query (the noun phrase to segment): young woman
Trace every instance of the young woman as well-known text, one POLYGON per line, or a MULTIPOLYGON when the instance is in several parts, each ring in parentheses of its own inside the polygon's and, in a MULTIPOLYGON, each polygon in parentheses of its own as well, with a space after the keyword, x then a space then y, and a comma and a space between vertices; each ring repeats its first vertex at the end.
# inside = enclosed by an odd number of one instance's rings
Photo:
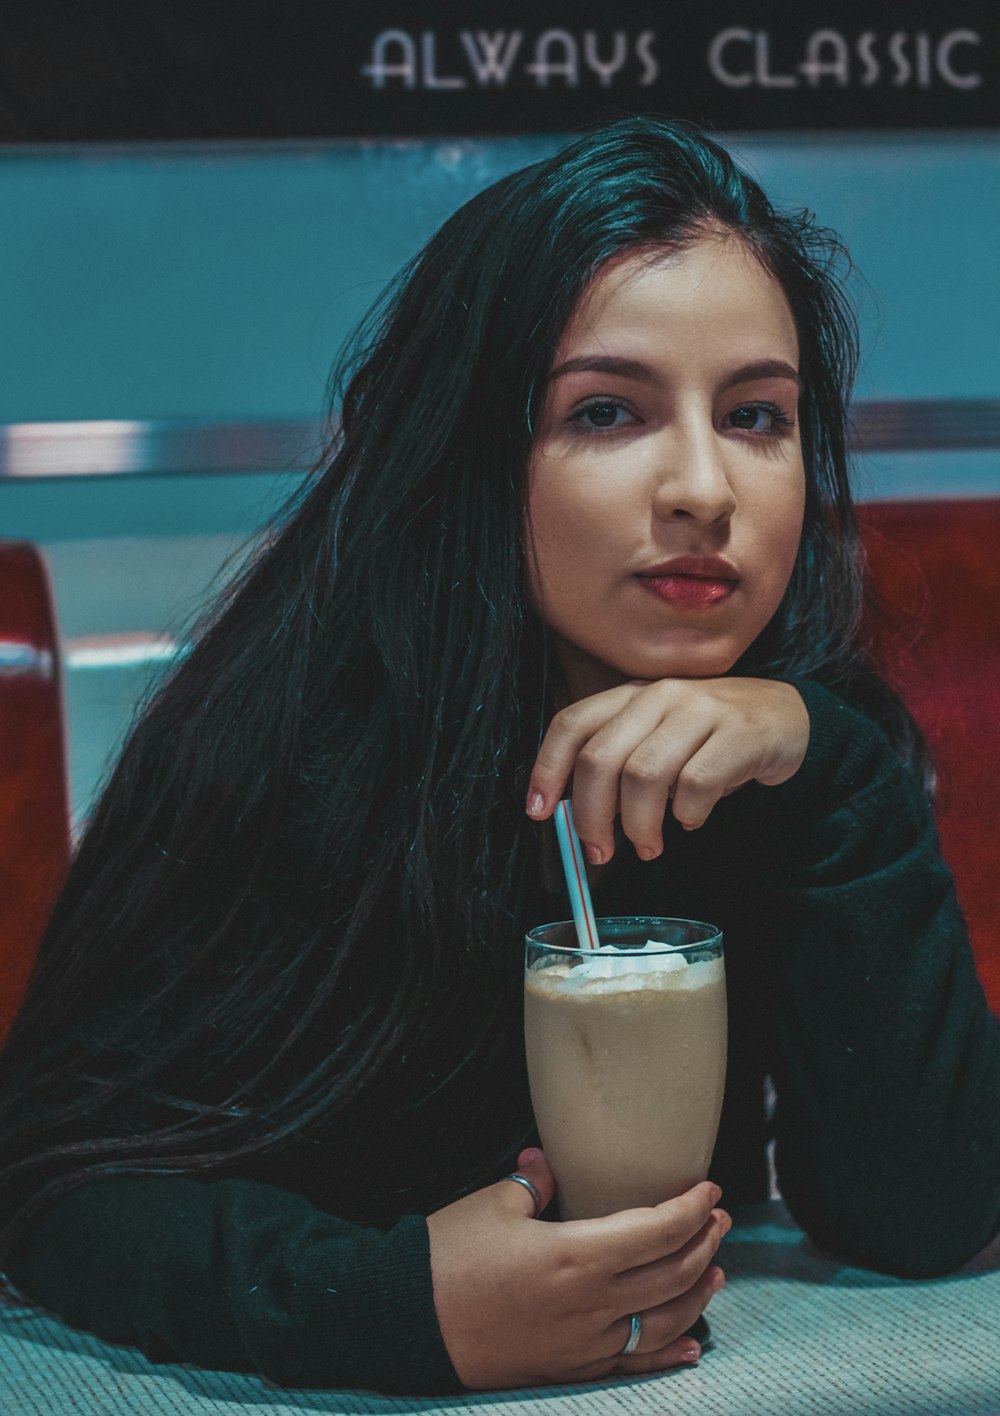
POLYGON ((581 139, 480 194, 449 220, 389 291, 345 367, 341 430, 327 465, 215 611, 135 728, 93 817, 49 926, 28 998, 1 1060, 3 1257, 11 1283, 70 1322, 164 1359, 259 1371, 276 1382, 441 1392, 654 1371, 698 1358, 689 1330, 723 1280, 713 1257, 730 1220, 718 1205, 767 1195, 765 1146, 773 1129, 779 1184, 794 1215, 816 1242, 855 1262, 899 1275, 941 1274, 977 1252, 1000 1222, 1000 1040, 976 980, 963 922, 936 842, 919 733, 867 658, 859 629, 863 580, 845 468, 845 406, 854 365, 854 326, 834 273, 839 247, 806 216, 781 216, 721 148, 684 124, 629 120, 581 139), (570 789, 600 913, 647 912, 710 919, 725 929, 731 1012, 730 1072, 712 1180, 661 1206, 578 1223, 538 1222, 554 1187, 533 1136, 519 1031, 523 929, 566 914, 546 818, 570 789))

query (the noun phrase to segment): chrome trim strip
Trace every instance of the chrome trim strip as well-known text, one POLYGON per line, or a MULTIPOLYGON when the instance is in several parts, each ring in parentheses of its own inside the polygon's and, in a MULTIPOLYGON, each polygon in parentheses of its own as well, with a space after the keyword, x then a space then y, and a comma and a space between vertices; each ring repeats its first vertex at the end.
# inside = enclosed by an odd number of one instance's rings
MULTIPOLYGON (((168 419, 147 421, 101 420, 0 424, 0 479, 106 476, 156 476, 270 472, 303 472, 318 464, 334 432, 319 421, 290 419, 232 422, 168 419)), ((1000 399, 863 400, 852 405, 853 449, 862 452, 966 451, 1000 449, 1000 399)))
POLYGON ((53 675, 53 654, 47 650, 41 650, 32 645, 21 642, 0 640, 0 677, 17 677, 26 676, 50 680, 53 675))
POLYGON ((169 636, 156 634, 151 631, 146 633, 124 632, 126 633, 81 636, 65 639, 63 646, 63 660, 68 670, 120 668, 140 666, 152 663, 169 663, 186 655, 190 650, 190 646, 178 642, 169 636))
POLYGON ((0 478, 17 479, 78 476, 208 474, 228 473, 306 471, 319 460, 324 444, 323 424, 301 420, 277 420, 253 422, 209 422, 197 420, 114 421, 116 420, 0 424, 0 478))
POLYGON ((941 450, 968 451, 1000 448, 1000 399, 920 399, 914 400, 859 401, 851 407, 855 449, 862 452, 908 452, 941 450))

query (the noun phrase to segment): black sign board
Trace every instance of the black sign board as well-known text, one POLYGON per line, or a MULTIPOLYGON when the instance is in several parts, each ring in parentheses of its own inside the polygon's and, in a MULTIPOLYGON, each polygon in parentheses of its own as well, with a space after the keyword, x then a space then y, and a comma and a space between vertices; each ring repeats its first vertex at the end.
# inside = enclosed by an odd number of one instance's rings
POLYGON ((788 4, 755 0, 615 0, 355 0, 28 0, 0 7, 0 142, 153 141, 541 132, 567 129, 633 112, 679 115, 720 129, 929 128, 1000 126, 1000 4, 995 0, 955 0, 949 4, 895 0, 788 4))

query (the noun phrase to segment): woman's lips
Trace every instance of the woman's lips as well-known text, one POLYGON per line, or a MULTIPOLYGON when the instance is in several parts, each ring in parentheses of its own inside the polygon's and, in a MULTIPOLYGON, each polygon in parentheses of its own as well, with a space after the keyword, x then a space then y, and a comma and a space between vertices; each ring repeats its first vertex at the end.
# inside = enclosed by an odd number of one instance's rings
POLYGON ((673 573, 671 574, 643 575, 638 576, 639 583, 648 591, 664 602, 688 608, 708 607, 726 600, 736 588, 737 580, 673 573))

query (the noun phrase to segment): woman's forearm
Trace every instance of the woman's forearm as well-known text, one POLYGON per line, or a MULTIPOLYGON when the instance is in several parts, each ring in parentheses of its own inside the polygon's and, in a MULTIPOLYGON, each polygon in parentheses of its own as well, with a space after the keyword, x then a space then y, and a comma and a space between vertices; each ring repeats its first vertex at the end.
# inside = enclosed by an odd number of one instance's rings
POLYGON ((155 1360, 193 1363, 208 1368, 253 1371, 285 1386, 362 1387, 408 1393, 461 1391, 439 1333, 432 1295, 426 1221, 417 1215, 404 1218, 386 1233, 337 1220, 290 1191, 250 1180, 203 1181, 185 1177, 131 1176, 98 1179, 74 1189, 47 1210, 19 1246, 9 1276, 28 1296, 72 1324, 108 1340, 138 1346, 155 1360))
POLYGON ((922 791, 871 723, 822 690, 805 688, 818 738, 805 780, 776 789, 770 806, 798 812, 775 880, 776 930, 776 1160, 779 1183, 792 1212, 817 1242, 867 1266, 905 1275, 941 1273, 959 1266, 992 1238, 1000 1222, 1000 1033, 979 986, 966 930, 949 872, 940 855, 933 817, 922 791))

